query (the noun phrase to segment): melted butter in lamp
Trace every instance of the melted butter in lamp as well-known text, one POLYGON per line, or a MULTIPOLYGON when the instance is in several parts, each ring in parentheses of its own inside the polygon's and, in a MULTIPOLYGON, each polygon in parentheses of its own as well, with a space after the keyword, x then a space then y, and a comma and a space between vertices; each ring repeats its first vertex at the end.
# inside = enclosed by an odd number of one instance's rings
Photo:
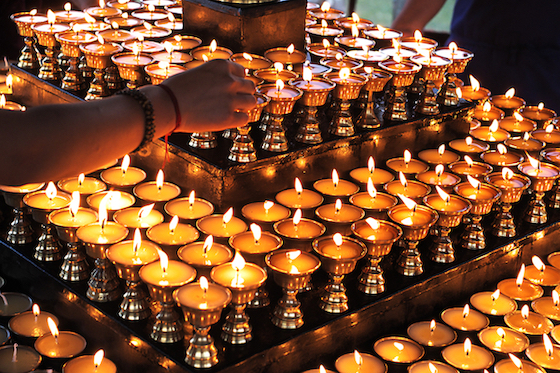
POLYGON ((178 196, 181 192, 180 188, 176 185, 165 181, 161 187, 157 186, 157 182, 147 182, 135 186, 133 191, 136 196, 141 199, 145 201, 152 202, 157 202, 168 201, 178 196))
POLYGON ((113 262, 126 266, 141 266, 155 261, 159 259, 158 251, 160 248, 155 244, 146 240, 142 240, 139 247, 135 250, 134 247, 134 243, 132 240, 128 240, 117 243, 111 246, 106 252, 107 258, 113 262))
POLYGON ((163 214, 153 208, 148 214, 141 216, 141 208, 135 207, 131 207, 115 212, 114 216, 114 220, 118 223, 128 228, 149 228, 163 222, 164 218, 163 214))
POLYGON ((171 287, 177 287, 185 285, 193 280, 196 276, 196 269, 181 261, 169 260, 165 273, 164 272, 160 261, 153 262, 145 265, 140 269, 139 274, 143 282, 156 286, 171 287))
POLYGON ((447 347, 442 351, 442 355, 445 361, 456 368, 462 370, 473 371, 487 369, 494 363, 494 358, 491 352, 482 347, 474 345, 471 345, 470 341, 467 337, 465 343, 455 344, 447 347), (467 353, 465 345, 464 344, 468 344, 470 347, 467 353))
POLYGON ((178 257, 183 261, 198 268, 201 267, 212 267, 229 261, 233 256, 232 251, 227 246, 217 243, 213 243, 209 248, 207 244, 205 250, 205 242, 194 242, 179 248, 177 253, 178 257))
POLYGON ((22 312, 29 310, 32 306, 32 302, 30 298, 26 295, 21 293, 9 292, 3 292, 3 295, 7 303, 3 300, 0 303, 0 316, 13 316, 22 312))
POLYGON ((543 339, 545 339, 545 343, 538 343, 532 344, 527 348, 526 353, 530 360, 544 368, 553 370, 557 370, 560 365, 560 346, 556 344, 548 343, 550 340, 546 341, 547 337, 543 336, 543 339))
POLYGON ((505 295, 498 292, 479 292, 470 297, 470 301, 471 305, 480 311, 488 315, 498 316, 502 316, 512 312, 517 309, 517 303, 512 299, 505 295))
POLYGON ((125 239, 128 234, 128 229, 120 224, 114 222, 108 221, 103 226, 97 222, 86 225, 79 228, 76 234, 81 241, 85 243, 96 244, 113 244, 122 240, 125 239))
POLYGON ((560 321, 560 308, 558 296, 558 291, 555 296, 553 291, 553 297, 544 297, 534 300, 531 305, 534 311, 548 318, 556 321, 560 321))
POLYGON ((262 232, 258 241, 255 240, 253 233, 248 231, 235 235, 229 239, 229 243, 232 248, 246 254, 263 254, 277 249, 281 247, 283 243, 282 239, 275 235, 269 232, 262 232))
POLYGON ((453 149, 461 153, 481 153, 485 151, 489 150, 489 145, 481 141, 475 139, 469 138, 464 139, 456 139, 449 142, 449 146, 453 149))
POLYGON ((384 362, 377 358, 369 354, 363 353, 359 353, 359 357, 357 359, 355 353, 350 353, 343 355, 336 360, 335 364, 337 372, 344 373, 366 372, 371 373, 384 373, 387 371, 387 367, 384 362))
POLYGON ((522 134, 526 132, 531 132, 537 128, 537 124, 533 121, 529 119, 524 118, 520 115, 518 119, 516 116, 508 116, 499 121, 499 127, 502 129, 507 131, 511 133, 522 134))
POLYGON ((278 222, 274 224, 274 230, 280 235, 284 237, 295 239, 313 239, 322 235, 325 231, 325 227, 320 223, 313 220, 309 219, 302 218, 298 224, 295 226, 292 219, 285 219, 278 222))
POLYGON ((412 159, 407 163, 404 158, 395 158, 389 159, 386 163, 387 167, 391 169, 396 172, 401 172, 405 174, 417 174, 428 170, 428 165, 420 160, 412 159))
POLYGON ((361 240, 377 243, 392 241, 396 240, 402 233, 400 229, 392 223, 387 222, 382 220, 378 220, 379 224, 379 228, 374 229, 364 220, 354 223, 352 229, 355 235, 357 235, 361 240))
POLYGON ((541 162, 539 168, 534 167, 528 162, 522 162, 518 167, 521 172, 526 175, 535 177, 540 178, 557 178, 560 174, 560 170, 556 166, 549 164, 541 162))
POLYGON ((161 245, 184 245, 195 241, 199 238, 199 234, 198 230, 189 224, 179 223, 173 228, 170 227, 170 223, 164 222, 151 227, 147 230, 146 234, 149 239, 161 245))
POLYGON ((236 234, 243 232, 247 230, 247 226, 245 222, 238 218, 233 217, 226 223, 224 223, 224 215, 219 214, 215 214, 200 219, 195 223, 198 229, 205 234, 223 238, 226 237, 230 237, 236 234))
POLYGON ((13 345, 7 345, 0 347, 0 372, 13 373, 25 373, 33 371, 38 367, 42 359, 39 353, 31 347, 25 346, 16 346, 12 344, 13 345), (17 359, 13 361, 14 347, 16 350, 16 355, 17 359))
POLYGON ((299 275, 307 274, 315 271, 320 265, 319 259, 314 255, 310 253, 300 251, 300 254, 294 259, 290 258, 289 253, 293 252, 293 250, 277 250, 267 255, 267 264, 280 272, 287 274, 292 273, 299 275), (292 272, 294 266, 297 270, 297 272, 292 272))
POLYGON ((471 200, 480 202, 481 201, 488 201, 496 199, 500 194, 500 192, 489 185, 483 184, 481 185, 480 189, 473 187, 469 182, 463 182, 465 183, 458 184, 455 189, 456 193, 465 198, 471 200))
POLYGON ((528 301, 536 299, 542 296, 544 292, 542 288, 538 285, 535 285, 527 281, 523 281, 521 285, 517 286, 516 279, 506 279, 498 282, 498 288, 500 292, 509 297, 515 300, 528 301))
POLYGON ((73 359, 64 364, 63 369, 63 373, 83 373, 87 372, 102 373, 116 373, 117 369, 116 365, 110 360, 104 357, 100 364, 96 365, 94 355, 84 355, 73 359))
POLYGON ((550 130, 544 129, 539 129, 532 132, 531 135, 534 138, 547 144, 548 145, 555 145, 560 144, 560 131, 554 128, 555 129, 550 130))
POLYGON ((493 131, 492 128, 487 126, 481 126, 477 128, 472 130, 471 130, 470 134, 477 139, 487 142, 492 143, 499 143, 504 141, 510 137, 507 131, 499 128, 493 131))
POLYGON ((105 191, 106 192, 101 192, 91 195, 87 198, 87 202, 90 207, 94 209, 98 210, 102 200, 107 197, 107 211, 115 211, 127 208, 131 206, 135 203, 135 198, 130 194, 125 192, 105 191))
POLYGON ((507 359, 504 359, 495 364, 494 369, 494 373, 516 373, 521 371, 524 373, 545 373, 545 370, 538 365, 528 360, 518 359, 518 362, 514 362, 511 358, 507 359), (520 364, 521 368, 518 367, 520 364))
POLYGON ((411 363, 420 359, 424 354, 424 349, 417 343, 409 339, 401 337, 386 337, 375 342, 374 346, 374 350, 383 360, 399 363, 411 363))
POLYGON ((77 177, 61 180, 57 183, 59 188, 64 191, 71 194, 72 192, 77 191, 82 195, 89 195, 103 191, 107 188, 106 184, 99 180, 95 178, 91 177, 85 177, 81 181, 79 177, 77 177))
MULTIPOLYGON (((557 269, 551 266, 546 266, 538 258, 539 269, 534 265, 527 266, 525 270, 524 278, 534 284, 544 286, 556 286, 560 284, 560 270, 557 269)), ((537 260, 534 256, 533 260, 537 260)))
POLYGON ((67 331, 60 331, 56 339, 52 334, 46 334, 38 338, 35 342, 34 347, 41 355, 53 358, 67 358, 75 356, 81 353, 86 348, 86 341, 83 337, 76 333, 67 331))
POLYGON ((444 201, 438 194, 433 194, 425 197, 425 203, 430 207, 439 212, 464 212, 469 210, 471 206, 469 202, 463 199, 453 195, 449 195, 449 201, 444 201))
POLYGON ((316 240, 313 245, 316 251, 323 256, 341 260, 350 259, 354 259, 362 257, 364 254, 364 248, 356 241, 343 237, 340 245, 336 244, 332 236, 326 236, 328 237, 323 237, 316 240))
POLYGON ((422 345, 427 346, 443 347, 449 345, 455 341, 457 337, 457 335, 452 329, 445 325, 440 323, 436 323, 434 319, 431 321, 424 321, 415 323, 409 326, 407 330, 408 336, 422 345))
POLYGON ((68 207, 64 209, 56 210, 49 214, 49 221, 54 224, 58 226, 70 228, 77 228, 97 221, 97 213, 93 210, 86 208, 79 208, 75 214, 72 213, 68 207))
POLYGON ((511 152, 501 153, 497 150, 491 150, 481 154, 481 158, 487 163, 494 166, 502 166, 513 167, 517 165, 523 161, 523 157, 517 153, 511 152))
POLYGON ((242 268, 238 270, 234 268, 232 263, 225 263, 213 268, 211 272, 211 279, 218 284, 231 289, 253 289, 257 288, 263 284, 267 278, 266 272, 258 265, 251 263, 246 263, 242 268))
POLYGON ((242 208, 242 214, 246 219, 257 222, 275 222, 284 219, 288 218, 290 215, 290 210, 284 206, 268 201, 263 202, 256 202, 250 203, 246 205, 242 208))
POLYGON ((385 211, 394 206, 398 203, 398 200, 393 196, 383 193, 376 193, 374 198, 369 193, 365 192, 361 192, 354 195, 350 197, 350 203, 354 205, 363 209, 368 210, 385 211))
POLYGON ((359 191, 359 187, 355 184, 351 182, 346 180, 342 180, 338 179, 336 183, 336 179, 323 179, 315 182, 313 186, 317 191, 323 195, 327 196, 338 197, 347 197, 353 195, 359 191))
POLYGON ((394 196, 401 194, 406 197, 414 199, 421 198, 426 195, 430 193, 431 189, 430 187, 420 182, 409 180, 406 187, 401 184, 400 180, 395 180, 391 182, 384 185, 384 189, 390 194, 394 196))
POLYGON ((373 179, 372 180, 373 184, 377 185, 381 185, 393 180, 394 176, 389 172, 383 169, 375 168, 372 173, 367 167, 362 167, 350 171, 350 175, 352 179, 359 183, 363 184, 367 184, 369 178, 373 179))
POLYGON ((123 169, 119 166, 102 171, 100 176, 103 181, 110 185, 120 187, 124 187, 133 186, 143 181, 146 177, 146 173, 142 170, 138 168, 132 167, 128 167, 124 173, 123 169))
POLYGON ((529 311, 527 306, 525 306, 519 311, 515 311, 504 316, 505 323, 511 328, 525 334, 536 335, 548 334, 554 327, 553 323, 547 318, 539 314, 529 311))
POLYGON ((330 204, 323 205, 316 209, 315 214, 321 219, 328 222, 341 223, 349 223, 354 222, 363 218, 365 214, 361 208, 351 205, 345 204, 341 204, 341 207, 338 209, 334 203, 330 204))
POLYGON ((432 164, 445 164, 443 165, 449 164, 455 162, 459 160, 459 155, 455 153, 445 149, 442 153, 439 149, 427 149, 419 152, 418 157, 425 162, 432 164))
POLYGON ((418 206, 417 210, 413 211, 409 209, 403 205, 398 205, 391 210, 390 217, 395 221, 402 225, 411 226, 424 226, 428 224, 433 224, 437 219, 437 214, 432 210, 426 207, 422 206, 418 206))
POLYGON ((437 185, 444 187, 448 187, 452 186, 456 184, 460 181, 460 178, 452 174, 447 172, 442 172, 439 176, 436 171, 430 170, 417 174, 416 177, 418 180, 426 184, 434 186, 437 185))
POLYGON ((196 220, 201 218, 207 216, 211 215, 214 211, 214 206, 210 202, 200 198, 194 198, 191 204, 189 197, 186 197, 173 200, 167 203, 164 208, 167 213, 172 216, 179 216, 179 218, 186 220, 196 220))
POLYGON ((477 162, 473 162, 470 164, 465 161, 458 161, 449 165, 449 170, 458 175, 465 176, 469 175, 476 178, 480 177, 489 173, 493 170, 491 166, 485 163, 477 162))
POLYGON ((11 318, 8 325, 11 331, 18 335, 26 337, 39 337, 50 332, 47 321, 49 317, 54 321, 55 325, 58 325, 58 319, 53 314, 46 312, 37 310, 35 311, 29 311, 21 313, 11 318))
POLYGON ((506 327, 492 326, 479 331, 478 335, 479 339, 485 346, 491 350, 503 353, 519 353, 524 351, 529 345, 529 339, 522 333, 506 327))
POLYGON ((202 289, 199 283, 193 283, 183 286, 174 292, 174 297, 179 304, 194 310, 211 310, 223 308, 230 302, 232 297, 231 293, 228 289, 216 284, 210 283, 209 282, 207 291, 202 289))
POLYGON ((425 360, 412 364, 408 369, 408 373, 432 373, 434 372, 430 365, 432 365, 436 369, 438 373, 457 373, 458 371, 454 368, 444 363, 433 360, 425 360))
POLYGON ((535 152, 541 150, 546 145, 542 142, 534 138, 512 137, 503 142, 504 144, 510 148, 515 149, 521 151, 535 152))
POLYGON ((309 209, 317 207, 323 203, 323 197, 319 194, 311 190, 303 189, 300 194, 296 189, 288 189, 277 193, 276 198, 277 202, 287 207, 296 209, 298 208, 305 209, 309 209))
POLYGON ((441 317, 444 322, 456 330, 467 331, 478 331, 488 326, 489 322, 488 318, 478 311, 468 309, 468 305, 464 308, 455 307, 447 309, 442 312, 441 317))
POLYGON ((57 193, 57 195, 51 198, 47 195, 46 191, 42 190, 27 194, 24 198, 24 201, 26 205, 32 208, 44 210, 53 210, 63 208, 68 206, 71 200, 71 196, 65 193, 57 193))

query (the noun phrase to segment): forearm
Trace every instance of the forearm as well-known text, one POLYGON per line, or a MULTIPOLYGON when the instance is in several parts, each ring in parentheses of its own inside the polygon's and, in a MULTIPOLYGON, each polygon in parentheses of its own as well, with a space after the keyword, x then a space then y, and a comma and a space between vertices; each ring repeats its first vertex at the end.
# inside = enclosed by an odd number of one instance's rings
POLYGON ((445 0, 407 0, 403 8, 393 22, 392 27, 403 32, 405 36, 411 36, 415 30, 422 30, 426 25, 439 11, 445 3, 445 0))
MULTIPOLYGON (((24 113, 8 112, 2 113, 3 138, 6 144, 0 150, 3 160, 0 164, 0 184, 15 185, 30 182, 43 182, 90 172, 134 150, 142 141, 144 134, 144 114, 139 104, 132 97, 121 95, 94 102, 60 105, 49 105, 33 108, 24 113)), ((174 129, 175 115, 173 106, 161 92, 159 87, 150 86, 142 90, 153 104, 157 138, 162 136, 174 129)))

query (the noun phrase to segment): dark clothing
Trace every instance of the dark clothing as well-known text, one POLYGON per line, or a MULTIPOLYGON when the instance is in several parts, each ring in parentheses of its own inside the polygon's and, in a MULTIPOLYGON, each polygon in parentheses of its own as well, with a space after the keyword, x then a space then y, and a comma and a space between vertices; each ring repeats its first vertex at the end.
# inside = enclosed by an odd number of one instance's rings
POLYGON ((468 66, 466 73, 475 76, 483 86, 491 90, 492 94, 502 94, 512 87, 516 88, 516 95, 525 99, 528 105, 535 105, 542 101, 548 107, 560 114, 560 72, 558 68, 560 64, 560 30, 555 19, 560 13, 560 1, 548 0, 534 2, 523 0, 456 0, 451 29, 450 41, 455 41, 459 46, 474 52, 475 56, 468 66))

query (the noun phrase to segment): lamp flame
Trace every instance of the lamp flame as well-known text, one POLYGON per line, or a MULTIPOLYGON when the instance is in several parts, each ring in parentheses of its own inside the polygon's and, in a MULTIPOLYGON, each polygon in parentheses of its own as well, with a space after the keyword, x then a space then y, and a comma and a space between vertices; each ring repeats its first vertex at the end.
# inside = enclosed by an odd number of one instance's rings
POLYGON ((433 333, 435 331, 436 327, 436 323, 435 319, 432 319, 430 323, 430 332, 433 333))
POLYGON ((343 57, 342 53, 336 53, 335 58, 336 60, 340 62, 341 60, 342 62, 343 57))
POLYGON ((469 338, 466 338, 464 342, 464 352, 467 357, 470 353, 472 348, 472 346, 471 342, 469 338))
POLYGON ((526 265, 522 264, 519 272, 516 279, 516 285, 519 287, 523 286, 522 285, 525 272, 525 266, 526 265))
POLYGON ((438 164, 435 168, 435 173, 438 178, 441 177, 444 171, 444 166, 442 164, 438 164))
POLYGON ((160 265, 162 272, 163 276, 167 274, 168 264, 168 257, 166 253, 162 250, 158 249, 158 253, 160 260, 160 265))
POLYGON ((469 167, 472 167, 474 163, 474 162, 470 156, 466 155, 465 154, 464 159, 465 161, 469 167))
POLYGON ((438 369, 436 367, 433 363, 429 362, 428 365, 429 369, 431 373, 438 373, 438 369))
POLYGON ((106 4, 104 0, 99 0, 99 7, 103 9, 105 8, 106 4))
POLYGON ((423 38, 422 34, 419 30, 415 30, 414 35, 415 40, 418 44, 419 43, 421 42, 423 38))
POLYGON ((527 320, 529 316, 529 309, 528 305, 524 305, 521 310, 521 314, 523 318, 523 319, 527 320))
POLYGON ((304 67, 303 68, 303 80, 310 82, 313 78, 312 70, 308 67, 306 66, 304 67))
POLYGON ((101 364, 104 358, 104 351, 105 350, 101 349, 97 351, 94 356, 94 366, 96 370, 101 364))
POLYGON ((553 352, 553 346, 551 341, 547 334, 543 334, 543 341, 545 348, 546 351, 549 357, 552 356, 553 352))
POLYGON ((506 99, 510 99, 515 96, 515 88, 511 87, 513 88, 510 88, 510 89, 506 91, 505 96, 506 99))
POLYGON ((205 239, 203 246, 203 250, 205 254, 206 253, 212 248, 213 242, 213 237, 214 236, 210 235, 205 239))
POLYGON ((520 122, 524 120, 523 116, 517 112, 515 112, 514 111, 513 116, 517 122, 520 122))
POLYGON ((359 35, 359 30, 356 24, 352 24, 351 29, 352 37, 357 38, 359 35))
POLYGON ((99 221, 102 230, 103 230, 108 220, 108 216, 107 205, 108 201, 106 197, 104 197, 101 201, 99 205, 98 211, 99 221))
POLYGON ((445 192, 441 187, 437 186, 436 185, 436 190, 439 195, 445 203, 449 203, 451 197, 450 196, 450 195, 445 192))
POLYGON ((404 345, 402 343, 398 342, 393 342, 394 347, 398 350, 401 351, 405 350, 404 349, 404 345))
POLYGON ((326 39, 324 39, 322 40, 323 46, 326 50, 327 49, 330 47, 330 42, 326 39))
POLYGON ((457 44, 455 42, 451 42, 448 47, 449 47, 450 50, 452 54, 455 54, 457 52, 458 48, 457 44))
POLYGON ((294 44, 290 44, 287 48, 287 52, 290 54, 294 53, 295 49, 295 48, 294 44))
POLYGON ((133 240, 133 251, 135 254, 136 255, 137 254, 139 249, 141 248, 142 242, 140 230, 137 228, 136 228, 134 233, 133 240))
POLYGON ((479 82, 474 76, 470 75, 469 74, 469 78, 471 85, 472 90, 476 92, 477 90, 478 92, 480 88, 480 84, 479 82))
POLYGON ((505 155, 507 153, 507 149, 506 146, 500 143, 500 144, 497 145, 497 149, 498 151, 501 155, 505 155))
POLYGON ((56 16, 52 10, 50 8, 47 12, 47 22, 51 25, 53 25, 54 24, 56 20, 56 16))
POLYGON ((274 202, 267 200, 263 203, 263 208, 264 208, 266 213, 268 213, 269 210, 274 206, 274 202))
POLYGON ((467 146, 470 146, 472 144, 473 140, 471 136, 469 136, 465 138, 465 142, 467 146))
POLYGON ((338 186, 339 182, 339 177, 337 172, 336 169, 333 169, 332 174, 332 182, 334 187, 336 188, 338 186))
POLYGON ((195 202, 195 194, 196 194, 194 190, 192 190, 189 195, 189 206, 193 206, 195 202))
POLYGON ((456 90, 456 94, 458 99, 461 99, 462 97, 462 91, 460 87, 457 87, 456 90))
POLYGON ((217 43, 215 39, 213 39, 210 44, 209 51, 210 49, 210 53, 214 53, 216 51, 217 47, 217 43))
POLYGON ((526 141, 528 141, 530 137, 529 133, 527 132, 525 132, 523 136, 523 140, 526 141))
POLYGON ((153 204, 147 205, 139 209, 138 215, 138 219, 142 219, 148 216, 154 207, 155 205, 155 203, 151 203, 153 204))
POLYGON ((411 161, 412 157, 411 152, 407 149, 406 149, 403 154, 405 164, 407 164, 411 161))
POLYGON ((279 92, 284 89, 285 86, 283 81, 279 79, 277 80, 276 81, 276 90, 279 92))
POLYGON ((491 298, 494 303, 499 297, 500 295, 500 290, 498 289, 493 293, 491 294, 491 298))
POLYGON ((38 305, 37 304, 33 304, 32 308, 32 312, 35 317, 38 317, 40 314, 40 309, 38 305))
POLYGON ((54 338, 57 339, 59 334, 59 331, 55 322, 51 317, 48 317, 47 319, 47 323, 50 331, 54 338))
POLYGON ((552 295, 553 303, 554 307, 558 307, 560 303, 560 297, 557 291, 555 290, 552 291, 552 295))
POLYGON ((537 108, 539 111, 544 109, 544 104, 545 103, 541 102, 537 105, 537 108))
POLYGON ((399 171, 399 179, 401 183, 404 188, 407 188, 408 184, 408 182, 404 174, 404 173, 401 172, 403 171, 399 171))
POLYGON ((336 214, 339 213, 342 208, 342 203, 341 199, 336 199, 335 204, 335 212, 336 214))
POLYGON ((38 11, 37 9, 33 9, 29 12, 32 17, 36 15, 38 11))
POLYGON ((489 131, 493 133, 497 131, 499 128, 499 124, 497 120, 495 118, 492 122, 492 123, 489 128, 489 131))
POLYGON ((223 220, 222 218, 223 224, 226 224, 232 219, 233 215, 233 207, 230 207, 223 216, 223 220))
POLYGON ((293 219, 293 223, 296 227, 298 225, 301 220, 302 216, 302 212, 301 209, 298 208, 294 214, 293 219))
POLYGON ((349 78, 350 74, 350 69, 346 67, 345 67, 341 69, 340 68, 339 75, 340 79, 345 80, 349 78))
POLYGON ((467 175, 467 178, 471 186, 476 189, 479 190, 481 186, 481 182, 473 177, 469 175, 467 175))
POLYGON ((69 2, 68 2, 64 4, 64 10, 68 12, 70 12, 72 7, 72 4, 69 2))
POLYGON ((462 314, 463 318, 467 318, 469 316, 470 310, 469 306, 470 305, 466 304, 463 309, 463 313, 462 314))
POLYGON ((259 225, 254 223, 253 223, 251 224, 250 225, 250 229, 253 235, 255 242, 257 242, 260 240, 262 233, 262 231, 259 225))
POLYGON ((337 247, 339 247, 341 246, 343 242, 343 238, 341 234, 339 233, 335 233, 333 236, 333 241, 337 247))
POLYGON ((296 176, 294 183, 294 189, 295 189, 297 194, 299 195, 303 192, 303 188, 300 180, 296 176))
POLYGON ((552 133, 555 128, 553 124, 550 124, 546 126, 545 131, 547 133, 552 133))
POLYGON ((374 173, 375 169, 375 161, 373 157, 371 155, 368 159, 368 165, 367 165, 369 173, 372 174, 374 173))
POLYGON ((329 3, 325 1, 325 2, 322 3, 321 8, 320 8, 322 12, 327 12, 329 11, 331 6, 330 3, 329 3))
POLYGON ((503 328, 499 327, 496 331, 498 335, 501 339, 504 339, 506 335, 506 334, 503 328))
POLYGON ((371 227, 371 229, 375 230, 379 229, 380 225, 379 221, 371 217, 369 217, 366 219, 366 223, 371 227))
POLYGON ((514 355, 510 353, 508 353, 508 355, 510 359, 513 363, 519 370, 523 371, 522 368, 522 364, 521 360, 514 355))
POLYGON ((199 284, 201 289, 205 291, 207 291, 209 287, 208 281, 206 277, 205 276, 201 276, 199 280, 199 284))
POLYGON ((352 19, 354 23, 359 23, 360 19, 359 15, 355 12, 352 12, 352 19))
POLYGON ((159 191, 160 190, 161 190, 164 184, 164 174, 162 169, 160 169, 157 174, 156 181, 156 185, 159 191))
POLYGON ((324 30, 325 29, 329 26, 328 25, 327 21, 323 19, 321 22, 321 26, 324 30))
POLYGON ((236 252, 233 260, 231 263, 232 268, 237 271, 239 271, 245 267, 246 262, 242 256, 237 250, 236 252))
POLYGON ((172 54, 174 49, 174 47, 172 43, 168 41, 166 41, 163 43, 164 49, 165 49, 167 53, 172 54))
POLYGON ((319 373, 326 373, 326 370, 323 365, 320 365, 319 369, 319 373))
POLYGON ((121 165, 121 169, 124 175, 126 173, 128 168, 130 164, 130 156, 127 154, 123 157, 121 165))
POLYGON ((296 259, 301 255, 301 251, 299 250, 296 250, 292 251, 288 251, 286 254, 288 258, 288 260, 292 261, 296 259))
POLYGON ((48 184, 46 189, 45 192, 48 199, 51 200, 56 197, 57 193, 57 189, 55 185, 51 180, 48 184))
POLYGON ((416 210, 417 206, 416 202, 413 200, 401 194, 398 194, 398 196, 406 206, 409 210, 414 211, 416 210))
POLYGON ((438 153, 441 158, 445 152, 445 144, 441 144, 438 148, 438 153))
POLYGON ((75 217, 79 209, 80 205, 80 194, 78 191, 74 191, 72 194, 72 199, 70 203, 69 209, 72 216, 73 217, 75 217))
POLYGON ((546 267, 542 260, 538 256, 534 255, 533 257, 532 255, 532 262, 535 267, 537 270, 542 272, 544 271, 546 267))
POLYGON ((373 199, 375 199, 377 194, 376 188, 375 187, 371 178, 368 178, 367 187, 367 192, 369 196, 373 199))
POLYGON ((487 112, 486 113, 490 112, 490 111, 492 107, 491 103, 488 101, 486 101, 483 105, 483 109, 482 107, 483 112, 487 112))
POLYGON ((362 366, 363 364, 363 358, 361 354, 356 350, 354 350, 354 360, 358 366, 362 366))
POLYGON ((276 62, 273 64, 274 70, 275 68, 276 74, 277 74, 283 71, 284 67, 282 63, 280 62, 276 62))
POLYGON ((514 174, 512 170, 507 167, 504 167, 502 170, 502 176, 504 180, 511 180, 514 174))
POLYGON ((527 154, 528 159, 532 167, 536 169, 540 169, 540 161, 539 161, 536 159, 527 154))
POLYGON ((179 222, 179 218, 176 214, 171 220, 169 224, 169 230, 172 234, 173 233, 178 225, 179 222))

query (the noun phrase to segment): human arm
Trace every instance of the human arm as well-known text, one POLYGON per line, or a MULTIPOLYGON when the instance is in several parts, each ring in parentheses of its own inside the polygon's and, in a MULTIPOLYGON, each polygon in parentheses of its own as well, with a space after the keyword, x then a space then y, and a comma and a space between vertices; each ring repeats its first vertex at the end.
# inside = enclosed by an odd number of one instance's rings
MULTIPOLYGON (((127 95, 120 95, 100 100, 70 104, 37 106, 25 112, 0 110, 0 138, 3 144, 0 148, 0 185, 18 185, 31 182, 42 182, 59 179, 93 171, 136 149, 143 139, 145 127, 143 111, 137 101, 127 95)), ((182 120, 177 131, 186 132, 217 131, 246 124, 248 117, 246 112, 256 105, 253 82, 243 78, 244 71, 240 65, 221 60, 208 62, 199 67, 171 77, 163 83, 169 87, 177 98, 182 120)), ((154 109, 155 139, 174 130, 176 119, 174 105, 165 91, 158 86, 145 86, 141 90, 151 102, 154 109)))
POLYGON ((407 0, 401 11, 394 20, 391 27, 402 32, 404 36, 412 36, 415 30, 423 30, 426 25, 439 11, 444 5, 446 0, 407 0))

